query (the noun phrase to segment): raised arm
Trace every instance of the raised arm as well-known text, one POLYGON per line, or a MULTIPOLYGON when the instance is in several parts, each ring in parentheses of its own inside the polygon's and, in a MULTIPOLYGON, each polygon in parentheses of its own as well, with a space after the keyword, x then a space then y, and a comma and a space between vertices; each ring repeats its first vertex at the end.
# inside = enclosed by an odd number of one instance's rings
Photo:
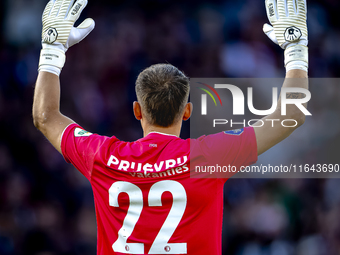
POLYGON ((74 3, 74 0, 52 0, 48 2, 43 14, 42 48, 39 65, 39 73, 34 94, 33 111, 33 118, 34 124, 46 137, 59 152, 61 152, 61 139, 62 133, 67 126, 74 122, 60 113, 60 87, 59 76, 65 62, 65 54, 68 48, 79 42, 87 36, 94 28, 94 21, 91 19, 87 19, 76 28, 72 27, 87 4, 87 0, 79 0, 74 3))
POLYGON ((61 137, 63 130, 70 124, 74 122, 67 117, 61 114, 59 110, 60 100, 60 88, 59 77, 56 75, 48 72, 40 71, 38 77, 36 84, 34 96, 33 111, 33 117, 34 125, 38 128, 57 150, 61 153, 61 137))
MULTIPOLYGON (((282 88, 297 88, 308 89, 308 47, 308 36, 306 20, 307 8, 305 0, 265 0, 268 19, 272 25, 265 24, 263 29, 267 36, 275 43, 281 46, 285 51, 285 56, 286 78, 282 88)), ((254 128, 256 136, 258 151, 258 156, 286 138, 296 129, 302 125, 305 120, 305 113, 294 104, 287 105, 286 111, 286 115, 282 115, 281 103, 283 94, 281 93, 277 108, 274 113, 264 118, 263 122, 254 124, 254 126, 262 126, 254 128), (273 125, 271 121, 265 120, 277 120, 282 121, 286 119, 291 119, 297 121, 297 126, 295 122, 287 123, 287 125, 296 127, 285 127, 281 125, 273 125)), ((308 90, 306 93, 296 92, 286 93, 286 99, 299 99, 295 101, 306 101, 302 105, 306 109, 308 98, 308 90)))

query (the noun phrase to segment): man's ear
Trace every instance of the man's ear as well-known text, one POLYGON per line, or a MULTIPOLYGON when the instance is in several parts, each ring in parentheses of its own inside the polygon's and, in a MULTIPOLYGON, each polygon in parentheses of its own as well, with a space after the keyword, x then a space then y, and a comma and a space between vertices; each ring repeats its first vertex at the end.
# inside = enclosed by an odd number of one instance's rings
POLYGON ((189 102, 189 103, 186 104, 183 116, 183 120, 185 121, 189 119, 191 116, 193 108, 193 104, 189 102))
POLYGON ((134 115, 137 120, 141 120, 142 118, 142 113, 140 104, 136 101, 134 101, 133 105, 133 109, 134 115))

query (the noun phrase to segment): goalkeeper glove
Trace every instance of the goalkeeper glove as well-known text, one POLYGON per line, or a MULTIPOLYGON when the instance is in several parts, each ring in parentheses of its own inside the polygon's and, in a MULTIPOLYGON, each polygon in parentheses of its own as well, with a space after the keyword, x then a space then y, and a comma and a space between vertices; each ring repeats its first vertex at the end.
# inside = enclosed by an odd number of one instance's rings
POLYGON ((263 28, 264 33, 275 43, 285 50, 285 63, 286 71, 297 69, 308 71, 308 43, 307 18, 306 16, 307 10, 306 0, 265 0, 267 15, 271 25, 265 24, 263 28))
POLYGON ((74 0, 50 0, 46 6, 42 18, 43 25, 42 34, 42 47, 39 64, 39 71, 44 71, 53 73, 59 76, 65 62, 65 54, 68 48, 78 43, 82 40, 93 30, 95 25, 94 21, 90 18, 81 23, 78 27, 74 27, 74 24, 87 4, 87 0, 77 0, 73 6, 74 0))

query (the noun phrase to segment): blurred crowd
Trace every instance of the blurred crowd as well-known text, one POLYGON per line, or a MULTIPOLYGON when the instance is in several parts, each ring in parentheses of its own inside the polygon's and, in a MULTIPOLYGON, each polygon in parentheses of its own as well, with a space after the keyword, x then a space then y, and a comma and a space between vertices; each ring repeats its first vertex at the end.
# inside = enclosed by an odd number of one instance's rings
MULTIPOLYGON (((81 43, 71 48, 67 53, 67 61, 61 75, 62 98, 61 103, 62 112, 91 132, 110 136, 114 135, 123 140, 131 141, 142 137, 140 125, 132 115, 132 103, 135 99, 134 83, 139 72, 150 65, 157 63, 170 63, 181 69, 190 77, 284 77, 283 52, 262 33, 262 26, 267 20, 263 0, 186 1, 172 0, 137 0, 95 1, 90 0, 80 19, 91 17, 96 21, 96 29, 81 43)), ((89 183, 73 166, 66 163, 63 158, 33 126, 31 109, 41 41, 41 15, 47 0, 1 0, 0 5, 0 165, 0 254, 5 255, 92 255, 96 253, 96 225, 92 191, 89 183)), ((225 203, 223 235, 223 254, 234 255, 309 255, 340 254, 340 179, 232 179, 225 184, 225 203)), ((339 163, 340 126, 337 113, 340 109, 339 91, 336 82, 325 88, 317 87, 311 89, 313 97, 310 109, 317 117, 306 122, 295 141, 308 144, 308 151, 299 152, 298 156, 307 162, 322 163, 339 163)), ((334 78, 340 75, 340 29, 337 15, 340 5, 339 0, 307 0, 310 47, 310 77, 334 78)), ((289 150, 288 144, 274 154, 277 160, 289 150)), ((189 138, 189 122, 183 126, 182 138, 189 138)), ((294 161, 297 155, 292 155, 286 161, 294 161)))

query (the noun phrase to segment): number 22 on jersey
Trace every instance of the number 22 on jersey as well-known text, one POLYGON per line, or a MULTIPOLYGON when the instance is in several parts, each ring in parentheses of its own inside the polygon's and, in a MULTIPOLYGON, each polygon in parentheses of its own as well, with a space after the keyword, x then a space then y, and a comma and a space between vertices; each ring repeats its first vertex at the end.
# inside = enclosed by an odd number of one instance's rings
MULTIPOLYGON (((181 220, 186 208, 187 200, 186 192, 183 186, 178 182, 170 180, 163 180, 152 185, 148 194, 148 207, 162 206, 161 196, 165 192, 169 192, 172 194, 173 200, 172 206, 168 215, 157 235, 148 253, 149 254, 187 254, 187 243, 168 243, 168 242, 181 220)), ((129 206, 121 228, 118 232, 118 239, 113 243, 112 247, 114 251, 122 253, 137 254, 144 254, 144 243, 127 243, 127 240, 132 233, 138 221, 143 208, 143 197, 142 190, 136 185, 129 182, 120 181, 113 183, 109 190, 109 205, 115 207, 119 207, 118 200, 119 194, 125 192, 129 197, 129 206)))

